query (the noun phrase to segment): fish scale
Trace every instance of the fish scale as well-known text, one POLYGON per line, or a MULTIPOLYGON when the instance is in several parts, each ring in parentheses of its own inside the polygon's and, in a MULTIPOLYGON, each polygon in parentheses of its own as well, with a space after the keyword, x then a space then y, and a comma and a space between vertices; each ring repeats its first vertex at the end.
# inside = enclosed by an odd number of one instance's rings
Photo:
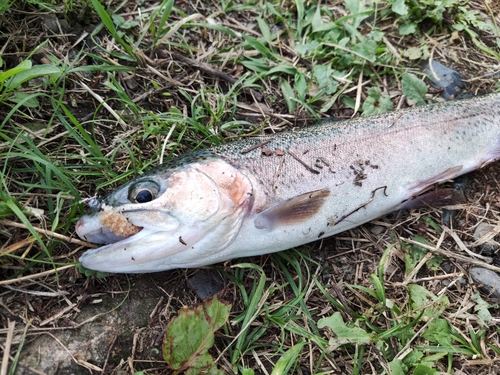
POLYGON ((144 229, 129 237, 117 238, 112 226, 105 227, 99 221, 101 205, 97 205, 77 223, 77 233, 86 240, 107 244, 101 248, 87 251, 80 260, 86 268, 110 272, 151 272, 183 267, 197 267, 239 257, 264 254, 283 250, 342 232, 398 209, 410 208, 422 203, 422 194, 434 185, 479 168, 486 163, 500 158, 500 93, 486 96, 407 109, 370 117, 339 121, 324 121, 317 125, 264 137, 250 138, 175 158, 117 189, 104 200, 117 215, 123 215, 131 224, 144 229), (152 190, 154 197, 150 202, 136 203, 132 195, 138 187, 152 190), (234 178, 240 191, 226 183, 220 185, 222 175, 234 178), (175 181, 198 181, 177 187, 175 181), (236 202, 226 197, 241 196, 236 202))
MULTIPOLYGON (((406 158, 394 159, 395 156, 405 153, 414 157, 419 156, 426 157, 430 154, 441 152, 444 146, 449 147, 448 160, 462 156, 460 148, 472 141, 478 142, 482 136, 481 131, 485 132, 483 144, 478 146, 478 150, 482 150, 489 145, 488 135, 489 129, 488 122, 497 123, 500 112, 498 94, 475 99, 429 105, 367 118, 343 121, 333 121, 291 132, 281 133, 274 136, 266 146, 271 149, 277 148, 286 151, 291 151, 313 169, 317 160, 324 160, 329 164, 318 170, 319 174, 312 173, 288 153, 283 156, 263 156, 260 149, 242 154, 242 150, 262 141, 260 140, 247 140, 218 147, 212 150, 216 154, 226 158, 240 167, 248 170, 256 176, 272 195, 270 187, 274 185, 276 169, 282 164, 281 172, 278 181, 280 185, 276 199, 285 199, 323 186, 325 178, 335 178, 339 176, 343 183, 356 180, 356 173, 363 165, 358 163, 367 161, 373 166, 364 169, 369 175, 374 166, 378 166, 377 174, 384 174, 387 167, 398 174, 404 174, 409 162, 406 158), (485 109, 496 103, 496 112, 485 113, 485 109), (468 124, 475 125, 477 129, 472 129, 468 124)), ((418 170, 419 175, 424 174, 427 167, 423 162, 418 170)), ((429 171, 427 178, 432 178, 432 171, 429 171)), ((446 157, 445 153, 438 158, 446 157)))

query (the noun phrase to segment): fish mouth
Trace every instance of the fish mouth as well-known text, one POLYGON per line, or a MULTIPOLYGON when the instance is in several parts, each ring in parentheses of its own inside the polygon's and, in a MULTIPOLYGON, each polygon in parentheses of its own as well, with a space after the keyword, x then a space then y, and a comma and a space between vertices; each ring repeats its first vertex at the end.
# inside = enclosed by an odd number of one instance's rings
POLYGON ((138 222, 139 231, 132 235, 126 237, 117 235, 102 225, 96 216, 84 216, 77 222, 76 231, 79 236, 87 241, 104 245, 98 248, 88 250, 79 257, 80 264, 87 269, 103 272, 116 273, 135 273, 156 272, 167 269, 179 267, 174 264, 172 256, 189 250, 201 237, 196 236, 182 235, 182 225, 173 225, 168 228, 164 228, 143 224, 139 227, 138 222))
POLYGON ((94 218, 90 218, 85 216, 78 220, 76 227, 76 232, 78 236, 86 241, 99 244, 110 244, 118 242, 126 239, 130 237, 121 236, 116 234, 109 229, 103 226, 99 221, 94 218))
POLYGON ((79 258, 79 262, 86 268, 103 272, 109 272, 113 273, 120 272, 143 272, 131 270, 144 266, 149 269, 148 264, 155 260, 150 251, 151 249, 146 239, 150 237, 159 235, 164 236, 169 235, 156 229, 143 228, 137 233, 128 237, 122 237, 111 234, 104 228, 101 232, 97 231, 87 234, 93 236, 91 240, 96 241, 96 238, 107 241, 105 245, 98 248, 88 250, 79 258), (148 255, 144 257, 144 251, 147 251, 148 255))

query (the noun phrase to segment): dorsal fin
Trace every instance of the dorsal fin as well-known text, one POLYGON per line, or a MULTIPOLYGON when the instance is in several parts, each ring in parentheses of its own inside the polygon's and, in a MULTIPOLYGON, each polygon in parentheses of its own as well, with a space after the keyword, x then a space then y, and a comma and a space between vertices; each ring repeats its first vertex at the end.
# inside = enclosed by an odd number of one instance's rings
POLYGON ((262 212, 255 218, 254 223, 255 227, 259 229, 266 229, 270 231, 279 226, 283 226, 300 223, 310 218, 316 214, 322 206, 330 193, 330 190, 326 189, 322 189, 309 192, 277 203, 262 212))

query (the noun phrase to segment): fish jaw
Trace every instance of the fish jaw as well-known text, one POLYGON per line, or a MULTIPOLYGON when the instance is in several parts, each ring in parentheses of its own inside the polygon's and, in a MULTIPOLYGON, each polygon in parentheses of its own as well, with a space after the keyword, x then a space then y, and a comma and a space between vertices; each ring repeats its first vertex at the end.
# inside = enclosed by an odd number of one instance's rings
POLYGON ((104 272, 137 273, 162 271, 180 267, 187 268, 213 263, 213 258, 217 258, 219 250, 227 247, 237 236, 243 222, 253 207, 253 188, 250 179, 230 164, 219 158, 211 158, 198 162, 193 162, 181 168, 165 172, 162 166, 156 173, 155 181, 151 181, 154 171, 123 186, 92 207, 90 211, 79 220, 76 226, 77 233, 82 239, 106 245, 97 249, 86 251, 79 260, 85 268, 104 272), (145 186, 154 186, 155 198, 145 203, 133 202, 133 194, 145 186))
MULTIPOLYGON (((186 251, 187 243, 196 242, 201 239, 207 232, 200 232, 192 231, 200 235, 184 239, 177 233, 171 233, 143 228, 140 232, 127 238, 121 240, 93 250, 89 250, 82 255, 79 260, 82 265, 86 268, 103 272, 118 273, 136 273, 155 272, 175 268, 184 267, 172 261, 173 257, 180 252, 186 251)), ((201 259, 199 256, 194 259, 201 259)))
POLYGON ((89 242, 100 244, 108 244, 120 241, 127 237, 117 235, 107 228, 102 226, 102 225, 98 219, 97 211, 95 214, 90 215, 86 215, 80 218, 77 223, 75 228, 78 236, 83 239, 89 242))

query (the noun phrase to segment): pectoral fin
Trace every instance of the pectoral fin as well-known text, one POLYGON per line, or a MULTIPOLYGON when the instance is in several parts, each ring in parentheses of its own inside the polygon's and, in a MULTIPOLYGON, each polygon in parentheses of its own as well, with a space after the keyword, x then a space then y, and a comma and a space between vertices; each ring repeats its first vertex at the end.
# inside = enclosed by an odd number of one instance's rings
POLYGON ((323 189, 306 193, 275 204, 262 212, 255 218, 254 224, 257 229, 266 229, 270 231, 279 226, 283 226, 295 224, 302 222, 314 216, 324 204, 326 199, 331 192, 327 189, 323 189))

